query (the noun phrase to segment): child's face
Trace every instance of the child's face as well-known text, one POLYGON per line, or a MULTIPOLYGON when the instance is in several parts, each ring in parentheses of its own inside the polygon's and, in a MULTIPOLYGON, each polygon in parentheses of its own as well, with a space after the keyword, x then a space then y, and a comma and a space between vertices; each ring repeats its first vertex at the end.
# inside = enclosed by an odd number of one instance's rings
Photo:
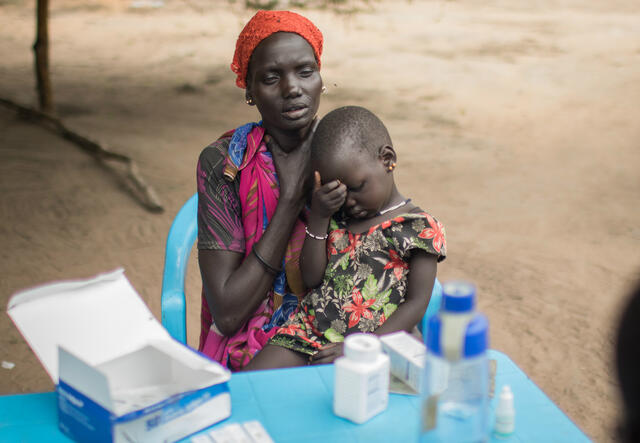
POLYGON ((383 158, 375 156, 366 150, 362 150, 351 147, 343 149, 338 149, 334 156, 319 161, 315 168, 321 173, 322 185, 333 180, 338 180, 347 186, 347 196, 342 209, 347 217, 352 218, 364 219, 373 217, 386 206, 391 196, 393 185, 393 174, 388 170, 383 158))

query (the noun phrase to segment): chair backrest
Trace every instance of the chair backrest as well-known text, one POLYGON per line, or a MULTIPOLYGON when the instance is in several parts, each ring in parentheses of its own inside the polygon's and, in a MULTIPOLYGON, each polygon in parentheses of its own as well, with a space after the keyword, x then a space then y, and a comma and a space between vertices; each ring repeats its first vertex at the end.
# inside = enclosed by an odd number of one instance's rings
MULTIPOLYGON (((198 197, 197 193, 187 200, 174 219, 167 238, 161 298, 161 309, 162 323, 172 337, 181 342, 186 344, 186 302, 184 288, 188 260, 197 236, 197 215, 198 197)), ((440 282, 436 279, 429 304, 424 316, 418 327, 421 332, 425 331, 430 317, 436 314, 440 307, 442 296, 442 288, 440 282)))
POLYGON ((188 260, 197 236, 197 215, 198 197, 197 193, 187 200, 176 216, 169 231, 166 244, 165 258, 161 298, 161 310, 162 324, 175 339, 186 344, 186 302, 184 288, 188 260))
POLYGON ((440 308, 442 300, 442 287, 440 283, 436 277, 432 291, 431 297, 426 311, 421 321, 418 325, 418 328, 423 335, 427 329, 429 319, 437 313, 440 308))

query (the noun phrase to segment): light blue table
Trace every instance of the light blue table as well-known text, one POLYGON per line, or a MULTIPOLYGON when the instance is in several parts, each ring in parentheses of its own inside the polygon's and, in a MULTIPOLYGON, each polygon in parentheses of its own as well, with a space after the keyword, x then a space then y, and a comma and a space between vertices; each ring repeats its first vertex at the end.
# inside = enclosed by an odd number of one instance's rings
MULTIPOLYGON (((232 416, 216 426, 252 420, 260 421, 275 442, 323 442, 413 442, 417 440, 419 402, 417 397, 391 394, 387 410, 364 424, 357 425, 333 415, 332 404, 334 371, 332 365, 233 374, 229 383, 232 400, 232 416)), ((513 389, 516 412, 516 433, 508 439, 490 439, 497 442, 589 442, 588 438, 505 354, 490 350, 490 358, 497 359, 496 392, 506 383, 513 389)), ((0 442, 70 442, 58 429, 55 392, 0 396, 0 442)), ((491 403, 492 413, 496 403, 495 398, 491 403)))

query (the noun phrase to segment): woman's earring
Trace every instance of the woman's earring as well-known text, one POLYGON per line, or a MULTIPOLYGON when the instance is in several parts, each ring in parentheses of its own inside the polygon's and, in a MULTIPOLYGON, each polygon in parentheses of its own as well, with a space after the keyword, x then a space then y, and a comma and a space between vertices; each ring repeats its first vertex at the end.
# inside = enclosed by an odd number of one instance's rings
POLYGON ((390 165, 389 165, 387 169, 389 170, 387 171, 393 171, 396 166, 396 163, 394 162, 390 165))
POLYGON ((323 85, 321 91, 323 94, 327 92, 327 87, 323 85))
POLYGON ((246 104, 251 106, 252 105, 254 104, 253 99, 249 97, 249 98, 246 99, 246 104))

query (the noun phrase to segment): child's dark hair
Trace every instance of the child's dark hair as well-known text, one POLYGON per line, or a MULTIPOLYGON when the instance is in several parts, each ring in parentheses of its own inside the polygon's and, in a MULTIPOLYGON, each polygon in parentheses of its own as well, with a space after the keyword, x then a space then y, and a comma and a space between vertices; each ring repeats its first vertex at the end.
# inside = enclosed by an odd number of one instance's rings
POLYGON ((345 106, 332 111, 322 118, 315 132, 312 142, 312 152, 311 157, 312 163, 333 153, 343 145, 342 141, 347 137, 356 142, 361 150, 368 150, 373 156, 377 156, 379 148, 385 145, 392 145, 391 139, 385 126, 377 116, 365 108, 357 106, 345 106))

